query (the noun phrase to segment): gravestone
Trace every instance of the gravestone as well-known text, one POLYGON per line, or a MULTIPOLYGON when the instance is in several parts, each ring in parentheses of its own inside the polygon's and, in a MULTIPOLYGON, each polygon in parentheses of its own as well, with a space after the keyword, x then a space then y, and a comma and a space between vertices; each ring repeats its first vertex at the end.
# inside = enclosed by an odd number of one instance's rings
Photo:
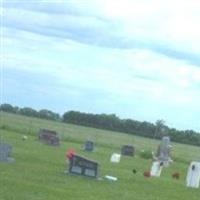
POLYGON ((86 141, 85 144, 84 150, 87 151, 91 151, 89 152, 94 151, 94 142, 92 141, 86 141))
POLYGON ((119 163, 120 162, 121 154, 114 153, 111 155, 110 162, 115 163, 119 163))
POLYGON ((187 187, 199 188, 200 182, 200 162, 191 162, 190 166, 189 166, 187 175, 186 182, 187 187))
POLYGON ((15 161, 14 160, 14 159, 10 157, 11 155, 12 147, 9 145, 4 143, 0 143, 0 161, 9 162, 15 161))
POLYGON ((70 161, 69 169, 69 173, 72 174, 84 176, 93 178, 97 178, 99 173, 99 164, 97 162, 90 160, 78 155, 74 155, 70 161))
POLYGON ((151 176, 160 177, 162 171, 163 165, 163 163, 158 161, 156 161, 152 163, 152 165, 150 173, 151 176))
POLYGON ((60 145, 60 141, 58 135, 55 131, 44 129, 40 129, 38 139, 42 142, 46 144, 48 144, 54 146, 58 146, 60 145))
POLYGON ((168 136, 164 136, 162 139, 161 143, 158 147, 156 156, 159 161, 164 163, 164 166, 168 166, 171 159, 170 156, 170 151, 171 147, 170 142, 170 138, 168 136))
POLYGON ((134 156, 134 152, 135 150, 133 146, 129 145, 124 145, 123 147, 122 145, 121 154, 123 155, 130 156, 134 156))

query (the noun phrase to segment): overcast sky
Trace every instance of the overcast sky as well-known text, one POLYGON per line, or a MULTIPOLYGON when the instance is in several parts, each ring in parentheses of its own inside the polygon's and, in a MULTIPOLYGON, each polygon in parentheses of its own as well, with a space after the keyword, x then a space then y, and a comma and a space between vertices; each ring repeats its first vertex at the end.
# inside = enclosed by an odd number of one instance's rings
POLYGON ((104 0, 67 0, 63 1, 59 0, 29 0, 3 0, 0 11, 1 19, 1 102, 21 106, 28 106, 37 109, 46 108, 62 114, 66 111, 73 110, 94 113, 114 113, 123 118, 130 118, 138 120, 154 122, 158 119, 164 119, 167 125, 181 129, 193 129, 200 132, 200 11, 200 0, 194 0, 104 0))

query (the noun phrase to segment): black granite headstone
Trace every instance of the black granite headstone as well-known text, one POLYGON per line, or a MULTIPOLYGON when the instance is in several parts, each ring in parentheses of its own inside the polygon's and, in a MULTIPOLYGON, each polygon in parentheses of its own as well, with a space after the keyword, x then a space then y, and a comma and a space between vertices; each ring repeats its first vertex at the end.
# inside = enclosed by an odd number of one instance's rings
POLYGON ((121 154, 123 155, 130 156, 134 156, 134 150, 135 150, 133 146, 129 145, 124 145, 123 147, 122 145, 121 154))
POLYGON ((40 129, 38 138, 41 142, 54 146, 58 146, 60 145, 60 141, 58 136, 56 132, 51 130, 44 129, 40 129))
POLYGON ((78 155, 74 155, 72 159, 70 161, 69 169, 69 173, 77 175, 88 176, 86 177, 96 178, 98 177, 99 169, 99 164, 97 162, 93 161, 90 160, 78 155))

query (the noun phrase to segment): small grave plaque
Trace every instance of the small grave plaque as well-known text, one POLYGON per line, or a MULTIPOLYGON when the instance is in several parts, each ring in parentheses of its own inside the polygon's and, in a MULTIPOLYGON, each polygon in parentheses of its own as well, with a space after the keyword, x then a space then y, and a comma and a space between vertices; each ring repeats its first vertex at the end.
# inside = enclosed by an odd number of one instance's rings
POLYGON ((110 162, 115 163, 119 163, 120 162, 121 154, 114 153, 111 155, 110 162))
POLYGON ((129 145, 124 145, 121 150, 121 154, 123 155, 130 156, 134 156, 134 152, 135 150, 133 146, 129 145))
POLYGON ((98 163, 85 158, 78 155, 74 155, 72 159, 70 161, 69 172, 72 174, 85 176, 89 177, 96 178, 98 177, 99 169, 99 165, 98 163))
POLYGON ((150 172, 151 176, 160 177, 162 171, 163 163, 158 161, 156 161, 152 163, 151 171, 150 172))
POLYGON ((93 151, 94 149, 94 142, 92 141, 86 141, 84 149, 86 151, 93 151))
POLYGON ((41 142, 54 146, 58 146, 60 145, 60 141, 58 136, 56 132, 51 130, 43 129, 41 129, 39 133, 39 136, 38 137, 41 142))

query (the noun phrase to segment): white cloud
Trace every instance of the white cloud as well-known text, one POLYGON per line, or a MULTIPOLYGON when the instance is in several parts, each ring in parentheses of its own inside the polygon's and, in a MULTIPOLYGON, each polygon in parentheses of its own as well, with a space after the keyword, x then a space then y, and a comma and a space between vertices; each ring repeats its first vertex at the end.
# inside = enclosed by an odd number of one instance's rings
MULTIPOLYGON (((186 125, 199 129, 197 115, 200 111, 198 105, 200 101, 200 67, 185 60, 176 58, 176 55, 172 56, 155 49, 159 46, 166 45, 172 49, 174 54, 179 51, 187 51, 192 54, 199 55, 200 35, 198 23, 200 16, 197 11, 199 7, 198 1, 173 1, 162 2, 157 0, 147 1, 137 1, 121 0, 119 1, 89 1, 85 4, 79 2, 70 3, 80 15, 69 15, 62 12, 62 14, 47 12, 22 9, 18 15, 19 7, 6 9, 6 17, 14 24, 19 22, 20 26, 16 29, 10 26, 3 29, 3 64, 5 73, 10 70, 22 72, 24 74, 37 74, 42 84, 37 86, 30 80, 30 86, 36 92, 52 96, 56 94, 61 100, 63 96, 70 101, 79 103, 82 110, 91 108, 93 112, 116 112, 119 116, 133 117, 137 119, 154 121, 159 118, 163 118, 171 124, 186 128, 186 125), (111 39, 116 45, 121 42, 116 38, 127 38, 127 42, 132 41, 131 48, 112 48, 112 45, 108 46, 96 45, 111 39), (64 27, 71 28, 72 37, 52 36, 48 31, 55 33, 59 30, 66 34, 64 27), (74 36, 93 38, 93 43, 76 40, 74 36), (86 36, 84 35, 88 28, 93 33, 86 36), (42 77, 48 77, 49 82, 45 83, 42 77), (45 34, 35 31, 39 27, 45 34), (21 25, 25 25, 28 29, 23 29, 21 25), (93 106, 89 103, 93 100, 93 106), (138 40, 140 44, 136 45, 138 40)), ((16 89, 24 85, 16 78, 16 89)))
POLYGON ((176 0, 162 1, 156 0, 146 1, 118 0, 120 1, 111 0, 109 1, 104 1, 101 3, 101 7, 107 17, 112 19, 118 21, 121 26, 120 29, 121 32, 129 37, 137 37, 156 41, 156 40, 169 45, 173 46, 174 48, 181 49, 190 50, 198 53, 200 49, 200 29, 199 24, 200 12, 199 14, 200 6, 200 2, 197 0, 176 0))

